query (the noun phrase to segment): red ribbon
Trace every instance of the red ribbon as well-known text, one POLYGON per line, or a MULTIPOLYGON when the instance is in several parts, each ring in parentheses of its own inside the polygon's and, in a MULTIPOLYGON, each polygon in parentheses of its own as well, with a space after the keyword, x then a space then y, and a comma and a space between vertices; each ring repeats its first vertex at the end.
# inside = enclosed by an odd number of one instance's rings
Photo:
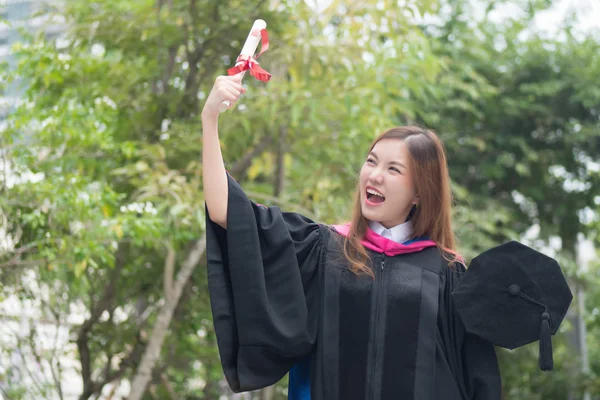
POLYGON ((256 60, 266 51, 268 50, 269 45, 268 32, 263 28, 260 32, 261 38, 261 49, 259 53, 256 57, 245 55, 238 56, 235 67, 228 69, 228 75, 235 75, 243 71, 250 70, 250 75, 257 79, 265 82, 270 80, 271 74, 262 68, 256 60))

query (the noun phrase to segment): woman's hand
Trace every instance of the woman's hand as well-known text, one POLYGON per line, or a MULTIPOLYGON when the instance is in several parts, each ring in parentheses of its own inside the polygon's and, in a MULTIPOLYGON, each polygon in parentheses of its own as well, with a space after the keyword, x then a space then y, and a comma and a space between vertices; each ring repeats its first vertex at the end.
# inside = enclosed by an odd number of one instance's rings
POLYGON ((206 100, 202 113, 202 118, 218 118, 220 112, 219 109, 221 103, 227 100, 231 103, 229 108, 232 108, 246 90, 241 83, 243 73, 231 76, 219 76, 216 80, 214 85, 206 100))

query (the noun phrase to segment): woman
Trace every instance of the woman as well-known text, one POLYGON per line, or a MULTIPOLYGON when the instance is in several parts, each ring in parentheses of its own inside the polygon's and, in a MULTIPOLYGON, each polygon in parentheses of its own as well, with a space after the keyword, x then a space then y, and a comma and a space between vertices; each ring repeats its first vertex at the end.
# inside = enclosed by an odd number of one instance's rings
POLYGON ((282 212, 276 207, 267 208, 251 202, 224 169, 218 138, 218 105, 227 99, 234 105, 244 91, 239 76, 218 78, 202 112, 204 190, 208 215, 207 235, 209 286, 214 322, 222 364, 230 386, 236 391, 254 390, 275 383, 290 370, 290 398, 320 400, 378 399, 393 400, 500 400, 500 377, 493 345, 467 333, 455 311, 450 295, 465 268, 456 254, 451 224, 451 195, 444 151, 436 134, 418 127, 400 127, 389 130, 375 140, 360 171, 352 222, 334 227, 318 224, 299 214, 282 212))

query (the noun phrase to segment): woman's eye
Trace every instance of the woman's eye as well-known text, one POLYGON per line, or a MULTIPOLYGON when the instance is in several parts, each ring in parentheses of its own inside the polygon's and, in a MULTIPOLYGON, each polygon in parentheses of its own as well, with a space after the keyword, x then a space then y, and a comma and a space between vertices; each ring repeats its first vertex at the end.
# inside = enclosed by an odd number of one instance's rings
POLYGON ((389 169, 398 173, 402 173, 397 169, 398 168, 392 167, 389 169))
POLYGON ((368 158, 366 162, 371 164, 375 164, 375 163, 374 159, 370 158, 368 158))

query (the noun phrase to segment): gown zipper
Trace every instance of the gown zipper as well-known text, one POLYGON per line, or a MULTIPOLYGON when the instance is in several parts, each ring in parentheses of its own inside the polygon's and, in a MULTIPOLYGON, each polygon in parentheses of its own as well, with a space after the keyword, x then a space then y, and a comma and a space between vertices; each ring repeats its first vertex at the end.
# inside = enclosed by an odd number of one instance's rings
POLYGON ((373 326, 371 331, 372 335, 372 352, 373 356, 371 359, 372 362, 370 366, 370 385, 367 391, 371 394, 368 397, 369 400, 379 400, 377 395, 380 391, 381 382, 380 381, 382 376, 380 372, 381 368, 381 360, 383 349, 383 341, 384 335, 381 334, 382 318, 384 298, 385 297, 384 288, 385 253, 380 263, 380 274, 375 273, 374 292, 375 290, 374 298, 376 302, 375 313, 375 317, 373 321, 374 326, 373 326))

